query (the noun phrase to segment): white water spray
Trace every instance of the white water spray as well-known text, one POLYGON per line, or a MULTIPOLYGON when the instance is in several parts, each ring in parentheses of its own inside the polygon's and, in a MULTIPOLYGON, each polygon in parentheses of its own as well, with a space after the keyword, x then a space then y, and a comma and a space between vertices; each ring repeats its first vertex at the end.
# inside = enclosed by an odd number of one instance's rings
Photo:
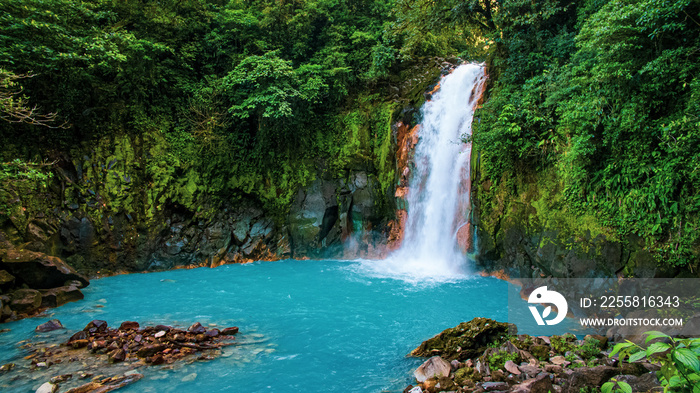
POLYGON ((470 135, 473 115, 485 79, 483 66, 468 64, 459 67, 442 79, 439 91, 422 108, 423 119, 419 131, 420 139, 415 148, 408 198, 408 216, 401 248, 384 261, 364 264, 376 273, 422 281, 464 276, 467 272, 466 255, 457 246, 457 233, 467 225, 470 212, 469 184, 471 144, 461 142, 465 136, 470 135))

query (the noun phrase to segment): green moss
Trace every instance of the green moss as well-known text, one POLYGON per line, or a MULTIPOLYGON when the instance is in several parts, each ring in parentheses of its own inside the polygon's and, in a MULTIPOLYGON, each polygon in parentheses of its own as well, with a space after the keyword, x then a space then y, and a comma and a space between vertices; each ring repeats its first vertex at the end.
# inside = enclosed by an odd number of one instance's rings
POLYGON ((549 349, 547 346, 543 345, 531 345, 529 348, 529 352, 538 359, 541 360, 545 360, 549 358, 549 349))
POLYGON ((575 351, 577 348, 575 344, 576 337, 568 333, 562 336, 552 336, 550 339, 551 344, 550 345, 553 351, 559 354, 564 354, 570 351, 575 351))

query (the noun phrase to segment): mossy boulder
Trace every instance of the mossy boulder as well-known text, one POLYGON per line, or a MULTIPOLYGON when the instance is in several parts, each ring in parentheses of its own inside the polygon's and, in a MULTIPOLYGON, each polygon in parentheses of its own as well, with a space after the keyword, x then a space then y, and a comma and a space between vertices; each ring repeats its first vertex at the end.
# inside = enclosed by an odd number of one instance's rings
POLYGON ((447 329, 430 339, 425 341, 418 347, 411 352, 410 356, 422 357, 439 356, 449 361, 457 359, 461 361, 480 356, 487 348, 488 344, 499 343, 507 340, 508 335, 516 333, 516 327, 511 324, 499 322, 486 318, 476 318, 468 322, 464 322, 453 328, 447 329))

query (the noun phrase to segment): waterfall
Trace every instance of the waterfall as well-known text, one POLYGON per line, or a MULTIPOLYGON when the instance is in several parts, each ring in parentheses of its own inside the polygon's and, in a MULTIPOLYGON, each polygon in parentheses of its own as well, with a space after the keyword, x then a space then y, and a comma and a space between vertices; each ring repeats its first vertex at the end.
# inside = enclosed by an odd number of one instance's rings
POLYGON ((422 122, 418 132, 419 140, 415 147, 407 197, 408 205, 408 216, 400 248, 383 261, 374 263, 370 268, 377 273, 419 280, 463 276, 467 273, 466 251, 470 229, 469 220, 470 208, 470 163, 471 145, 463 142, 464 137, 471 134, 472 118, 486 78, 482 65, 467 64, 458 67, 441 81, 439 91, 422 107, 422 122))

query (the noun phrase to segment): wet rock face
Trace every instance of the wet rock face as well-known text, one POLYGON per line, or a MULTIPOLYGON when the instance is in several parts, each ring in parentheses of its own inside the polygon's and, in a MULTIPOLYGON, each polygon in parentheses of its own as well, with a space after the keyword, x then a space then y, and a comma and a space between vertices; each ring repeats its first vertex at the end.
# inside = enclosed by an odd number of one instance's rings
POLYGON ((290 210, 288 218, 290 236, 294 245, 294 256, 309 256, 322 255, 332 257, 349 257, 366 255, 372 251, 366 247, 371 244, 366 237, 377 228, 377 224, 383 217, 378 207, 379 193, 379 184, 374 176, 364 171, 350 173, 349 179, 318 179, 306 187, 299 190, 290 210))
MULTIPOLYGON (((651 254, 645 248, 645 241, 632 234, 623 239, 612 238, 607 235, 608 229, 600 227, 599 223, 586 223, 594 229, 582 230, 581 218, 572 213, 552 210, 544 213, 535 207, 548 202, 542 200, 542 193, 550 191, 540 189, 540 184, 536 182, 520 184, 517 194, 505 189, 504 184, 494 185, 489 181, 479 182, 478 170, 474 167, 473 202, 478 241, 477 264, 488 272, 501 271, 512 278, 534 278, 542 275, 566 278, 612 277, 621 272, 633 277, 654 277, 658 269, 651 254)), ((678 274, 669 271, 664 276, 678 274)))
MULTIPOLYGON (((156 142, 120 136, 96 141, 95 145, 80 151, 71 151, 54 168, 54 189, 45 196, 33 195, 17 199, 18 212, 0 231, 0 250, 20 246, 42 255, 24 259, 26 277, 19 277, 19 263, 13 263, 14 269, 0 265, 0 288, 3 292, 26 283, 33 289, 48 289, 69 286, 66 281, 79 281, 78 289, 88 284, 81 276, 66 278, 65 274, 106 275, 118 273, 166 270, 177 268, 215 267, 223 264, 285 259, 293 257, 364 256, 371 252, 371 245, 379 241, 373 232, 381 232, 394 211, 383 207, 394 199, 381 190, 372 163, 358 162, 340 178, 323 178, 324 169, 319 168, 317 180, 301 188, 291 204, 289 214, 265 211, 259 201, 244 199, 228 202, 192 196, 188 199, 167 198, 162 189, 156 190, 140 159, 156 142), (349 239, 354 241, 352 248, 346 247, 349 239), (38 274, 51 269, 55 272, 38 274)), ((64 299, 74 300, 78 294, 66 289, 64 299)), ((65 301, 53 295, 46 304, 59 304, 65 301)))

